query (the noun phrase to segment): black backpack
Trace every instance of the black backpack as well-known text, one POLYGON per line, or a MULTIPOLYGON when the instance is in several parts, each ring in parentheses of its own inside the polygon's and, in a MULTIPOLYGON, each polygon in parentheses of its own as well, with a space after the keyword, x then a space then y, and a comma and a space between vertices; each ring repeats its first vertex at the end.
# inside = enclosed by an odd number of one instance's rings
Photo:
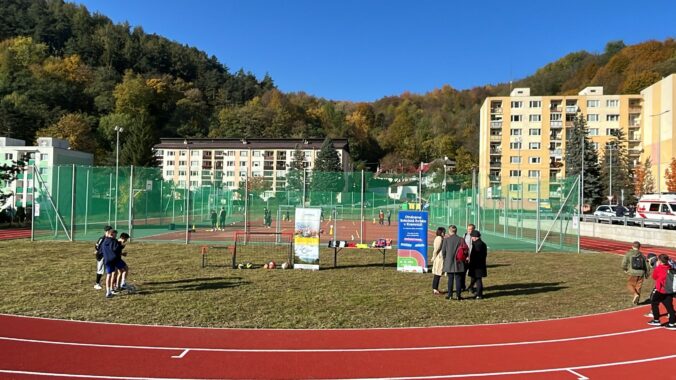
POLYGON ((631 259, 631 268, 634 270, 645 270, 645 261, 643 255, 636 255, 638 256, 633 256, 631 259))

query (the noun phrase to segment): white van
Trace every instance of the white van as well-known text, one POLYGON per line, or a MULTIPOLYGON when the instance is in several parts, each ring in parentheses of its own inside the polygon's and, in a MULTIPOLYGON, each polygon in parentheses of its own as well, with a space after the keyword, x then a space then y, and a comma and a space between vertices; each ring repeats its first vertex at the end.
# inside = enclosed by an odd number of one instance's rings
MULTIPOLYGON (((640 218, 652 220, 663 220, 662 226, 676 228, 676 193, 663 193, 661 194, 647 194, 642 196, 639 201, 636 208, 636 218, 640 218)), ((659 225, 659 222, 650 222, 646 221, 644 225, 659 225)))

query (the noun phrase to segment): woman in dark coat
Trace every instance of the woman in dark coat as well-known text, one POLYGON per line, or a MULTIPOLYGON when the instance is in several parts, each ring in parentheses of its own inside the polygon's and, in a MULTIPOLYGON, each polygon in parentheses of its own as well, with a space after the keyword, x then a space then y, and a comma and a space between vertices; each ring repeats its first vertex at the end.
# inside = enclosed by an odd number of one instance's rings
POLYGON ((487 255, 487 245, 480 239, 481 235, 478 230, 474 230, 470 235, 473 241, 469 264, 469 275, 472 279, 469 287, 475 294, 476 299, 483 299, 483 283, 482 279, 487 276, 487 267, 486 263, 487 255))

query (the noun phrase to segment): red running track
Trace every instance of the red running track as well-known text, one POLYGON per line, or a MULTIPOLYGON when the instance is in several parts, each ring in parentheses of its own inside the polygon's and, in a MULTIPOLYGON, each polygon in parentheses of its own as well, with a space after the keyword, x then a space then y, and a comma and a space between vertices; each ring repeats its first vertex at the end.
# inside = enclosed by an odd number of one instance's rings
MULTIPOLYGON (((631 249, 631 243, 597 238, 585 237, 580 236, 580 244, 582 249, 587 250, 618 254, 624 254, 631 249)), ((642 243, 641 250, 644 254, 654 253, 658 255, 661 254, 666 254, 673 258, 676 258, 676 248, 653 246, 642 243)))
POLYGON ((21 239, 26 238, 30 238, 31 234, 31 230, 28 228, 12 228, 10 229, 0 229, 0 240, 21 239))
POLYGON ((68 378, 187 378, 192 379, 221 378, 253 378, 262 379, 285 378, 391 378, 424 379, 471 377, 550 379, 676 378, 676 347, 672 344, 676 331, 646 325, 644 307, 610 313, 547 321, 490 325, 396 329, 282 330, 211 329, 143 326, 68 321, 0 315, 0 376, 8 378, 39 378, 49 376, 68 378))

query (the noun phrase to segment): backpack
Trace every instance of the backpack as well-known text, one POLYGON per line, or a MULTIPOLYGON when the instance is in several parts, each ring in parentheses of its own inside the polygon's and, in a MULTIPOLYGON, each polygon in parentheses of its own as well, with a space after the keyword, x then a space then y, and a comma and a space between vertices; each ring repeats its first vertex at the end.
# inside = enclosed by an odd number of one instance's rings
POLYGON ((101 251, 103 241, 105 240, 105 235, 98 239, 98 240, 95 244, 95 252, 96 260, 98 261, 102 260, 103 256, 102 249, 101 251))
POLYGON ((456 253, 456 261, 462 262, 466 261, 469 255, 469 248, 465 241, 463 239, 456 253))
POLYGON ((643 255, 636 255, 638 256, 633 256, 631 259, 631 269, 636 270, 641 270, 645 271, 645 261, 643 255))

